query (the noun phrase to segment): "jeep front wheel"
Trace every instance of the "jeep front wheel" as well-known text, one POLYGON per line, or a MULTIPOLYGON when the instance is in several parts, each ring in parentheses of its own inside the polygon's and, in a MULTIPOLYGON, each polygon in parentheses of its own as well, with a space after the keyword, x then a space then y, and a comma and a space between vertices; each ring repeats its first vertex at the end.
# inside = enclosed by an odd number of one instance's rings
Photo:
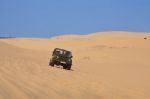
POLYGON ((65 64, 64 66, 63 64, 63 69, 70 70, 72 65, 70 64, 65 64))
POLYGON ((54 62, 50 61, 49 64, 50 66, 54 67, 54 62))
POLYGON ((70 64, 67 65, 67 70, 70 70, 72 65, 70 64))

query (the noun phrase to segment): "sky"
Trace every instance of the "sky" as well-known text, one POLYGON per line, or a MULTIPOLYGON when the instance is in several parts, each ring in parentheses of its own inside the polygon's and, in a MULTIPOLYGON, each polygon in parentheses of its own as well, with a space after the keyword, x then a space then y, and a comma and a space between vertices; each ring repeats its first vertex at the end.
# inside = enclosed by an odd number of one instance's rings
POLYGON ((49 37, 58 35, 69 34, 86 34, 95 32, 112 31, 122 31, 145 32, 150 32, 150 0, 0 0, 0 36, 24 37, 49 37))

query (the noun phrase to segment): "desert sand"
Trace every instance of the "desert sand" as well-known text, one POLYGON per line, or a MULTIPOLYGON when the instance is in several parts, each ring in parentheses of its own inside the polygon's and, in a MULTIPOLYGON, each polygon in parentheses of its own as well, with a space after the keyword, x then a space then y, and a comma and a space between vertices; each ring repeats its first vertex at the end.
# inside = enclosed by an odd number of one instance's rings
POLYGON ((20 38, 0 39, 0 99, 150 99, 150 33, 116 32, 103 32, 99 33, 94 33, 87 35, 68 35, 60 36, 49 38, 20 38), (63 48, 72 51, 73 55, 73 63, 72 70, 65 70, 61 68, 52 67, 48 66, 49 60, 52 52, 55 47, 59 48, 63 48))

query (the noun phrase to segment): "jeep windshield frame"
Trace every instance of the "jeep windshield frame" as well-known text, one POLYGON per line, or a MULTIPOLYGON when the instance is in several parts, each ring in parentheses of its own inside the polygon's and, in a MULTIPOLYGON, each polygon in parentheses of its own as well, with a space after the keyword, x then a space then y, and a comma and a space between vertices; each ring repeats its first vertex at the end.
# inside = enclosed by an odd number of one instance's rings
POLYGON ((62 49, 56 48, 53 53, 53 57, 54 55, 58 55, 59 57, 59 55, 65 57, 72 58, 72 53, 69 51, 62 49))

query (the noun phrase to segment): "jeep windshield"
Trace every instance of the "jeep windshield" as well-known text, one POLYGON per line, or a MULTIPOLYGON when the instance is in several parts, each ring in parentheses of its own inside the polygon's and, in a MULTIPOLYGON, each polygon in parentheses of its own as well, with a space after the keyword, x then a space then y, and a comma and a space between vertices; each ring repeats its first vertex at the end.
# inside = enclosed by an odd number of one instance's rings
POLYGON ((59 56, 60 55, 66 57, 72 57, 72 56, 71 52, 67 51, 59 50, 58 49, 54 51, 53 55, 58 55, 59 56))

